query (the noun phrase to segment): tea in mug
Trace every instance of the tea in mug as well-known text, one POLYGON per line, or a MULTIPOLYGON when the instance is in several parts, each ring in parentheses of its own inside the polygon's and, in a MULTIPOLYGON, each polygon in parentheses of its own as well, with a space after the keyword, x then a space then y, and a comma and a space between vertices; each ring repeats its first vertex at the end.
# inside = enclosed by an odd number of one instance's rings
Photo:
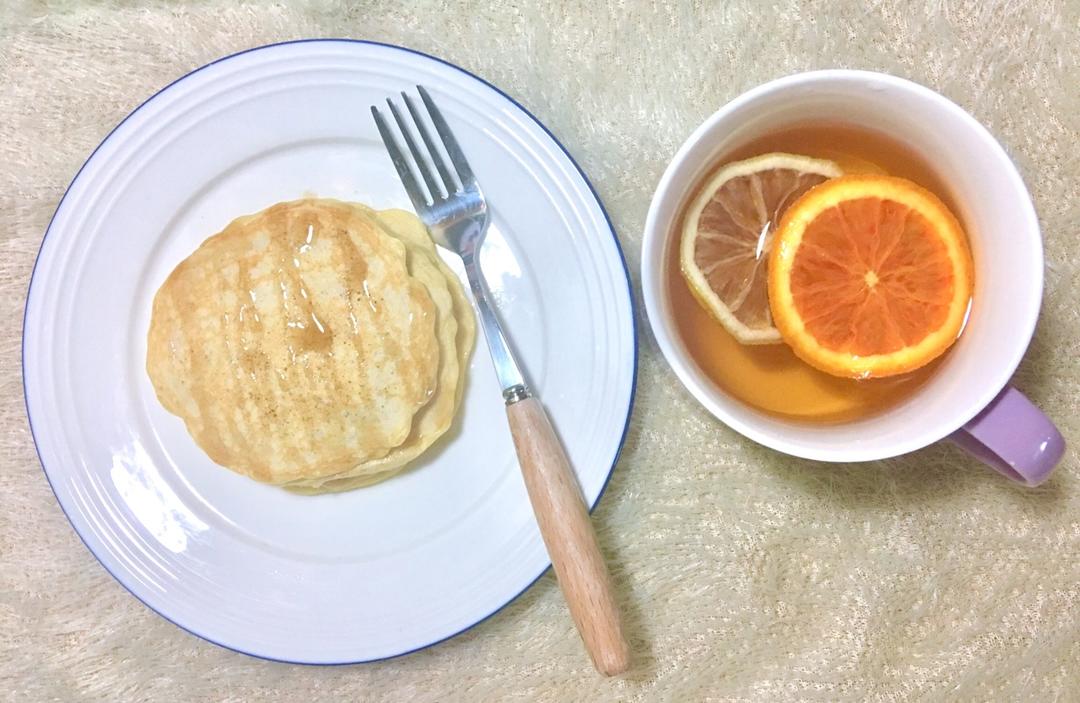
POLYGON ((668 253, 668 286, 678 334, 703 371, 727 393, 766 413, 808 422, 842 422, 880 412, 903 401, 925 383, 962 330, 970 303, 973 270, 967 240, 945 188, 928 164, 902 144, 880 133, 842 125, 807 124, 766 135, 726 154, 696 188, 682 214, 668 253))

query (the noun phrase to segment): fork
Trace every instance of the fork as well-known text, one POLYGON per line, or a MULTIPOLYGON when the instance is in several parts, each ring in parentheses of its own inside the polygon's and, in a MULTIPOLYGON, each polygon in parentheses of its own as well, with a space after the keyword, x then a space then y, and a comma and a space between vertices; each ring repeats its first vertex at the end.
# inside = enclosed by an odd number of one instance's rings
POLYGON ((608 676, 622 672, 629 667, 629 647, 623 635, 620 614, 613 595, 610 576, 601 555, 587 509, 566 454, 539 400, 533 395, 508 344, 497 317, 478 260, 490 220, 488 206, 475 175, 445 119, 423 85, 416 88, 450 163, 445 162, 426 122, 411 95, 401 92, 408 118, 392 99, 387 99, 389 109, 409 152, 402 151, 392 130, 377 107, 371 107, 376 126, 416 212, 438 242, 460 257, 467 275, 506 406, 507 419, 530 500, 549 555, 569 609, 596 669, 608 676), (423 182, 414 175, 413 164, 423 182))

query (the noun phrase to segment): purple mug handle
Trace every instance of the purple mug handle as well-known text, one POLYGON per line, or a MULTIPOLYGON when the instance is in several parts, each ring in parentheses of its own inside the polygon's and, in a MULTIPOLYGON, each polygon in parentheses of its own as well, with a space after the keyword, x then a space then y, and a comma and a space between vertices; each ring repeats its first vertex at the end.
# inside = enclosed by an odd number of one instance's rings
POLYGON ((950 437, 953 442, 978 459, 1009 478, 1029 486, 1037 486, 1046 480, 1062 457, 1065 447, 1064 438, 1052 422, 1027 397, 1011 386, 1007 387, 979 414, 950 437))

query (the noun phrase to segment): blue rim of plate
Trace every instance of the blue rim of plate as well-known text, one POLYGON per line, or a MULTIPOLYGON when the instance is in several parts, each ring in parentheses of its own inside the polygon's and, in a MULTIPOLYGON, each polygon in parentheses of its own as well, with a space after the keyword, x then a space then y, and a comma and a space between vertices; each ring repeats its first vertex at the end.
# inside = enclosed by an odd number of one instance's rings
POLYGON ((398 658, 430 648, 464 633, 496 615, 531 588, 550 569, 550 562, 518 593, 473 623, 450 635, 412 649, 383 657, 339 662, 310 662, 278 658, 247 651, 218 641, 184 626, 148 604, 111 570, 90 546, 75 525, 58 496, 42 460, 26 391, 25 348, 25 324, 40 255, 54 220, 69 192, 86 166, 124 123, 159 95, 191 76, 209 67, 246 54, 281 46, 322 42, 372 45, 405 52, 445 65, 479 82, 508 100, 539 126, 567 157, 589 189, 604 217, 621 262, 627 286, 633 341, 633 362, 631 387, 624 426, 615 455, 602 487, 589 509, 591 515, 605 493, 625 444, 636 396, 639 353, 636 309, 629 271, 621 244, 603 202, 589 178, 561 141, 531 112, 507 93, 483 78, 451 62, 421 51, 379 41, 344 38, 309 38, 261 45, 227 55, 194 69, 164 86, 142 102, 113 127, 82 164, 60 199, 47 227, 32 270, 24 307, 20 360, 22 367, 24 402, 32 438, 43 472, 63 513, 84 545, 116 582, 147 608, 178 628, 214 645, 252 657, 274 662, 312 666, 342 666, 370 663, 398 658))

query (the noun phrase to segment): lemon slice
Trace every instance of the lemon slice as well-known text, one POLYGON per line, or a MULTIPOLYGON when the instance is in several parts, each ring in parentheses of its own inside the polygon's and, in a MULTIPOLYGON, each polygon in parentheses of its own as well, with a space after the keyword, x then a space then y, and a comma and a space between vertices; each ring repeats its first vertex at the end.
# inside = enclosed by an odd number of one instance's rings
POLYGON ((785 153, 772 153, 723 165, 706 183, 690 205, 685 217, 680 248, 681 270, 696 298, 741 344, 769 344, 782 342, 781 335, 773 324, 768 297, 768 262, 775 228, 788 207, 811 188, 842 174, 840 167, 832 161, 785 153))

